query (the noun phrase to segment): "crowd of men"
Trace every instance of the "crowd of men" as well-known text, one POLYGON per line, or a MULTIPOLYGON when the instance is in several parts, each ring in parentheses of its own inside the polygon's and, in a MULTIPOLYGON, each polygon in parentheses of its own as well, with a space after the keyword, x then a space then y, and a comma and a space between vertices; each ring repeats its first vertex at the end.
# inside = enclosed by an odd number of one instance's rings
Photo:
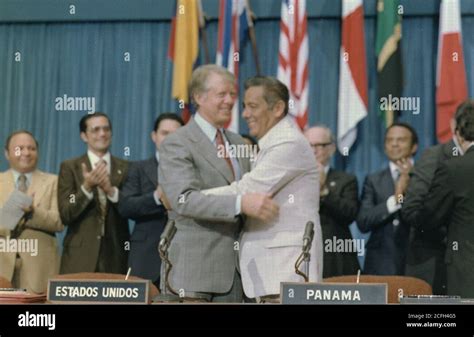
POLYGON ((23 129, 9 134, 5 144, 5 155, 11 168, 0 174, 0 207, 4 206, 13 191, 17 190, 33 198, 32 206, 24 207, 24 216, 13 230, 0 226, 0 240, 33 239, 38 241, 38 254, 33 256, 27 252, 0 252, 0 275, 17 287, 38 293, 46 291, 48 279, 58 273, 95 272, 125 274, 130 267, 131 274, 151 281, 162 290, 194 301, 239 303, 245 301, 278 302, 281 282, 302 282, 305 278, 293 268, 302 250, 302 242, 307 222, 314 223, 314 237, 306 277, 315 283, 331 276, 356 274, 361 268, 365 274, 416 276, 431 284, 434 293, 474 297, 474 134, 474 102, 468 100, 459 106, 452 121, 453 141, 426 149, 416 164, 413 158, 418 149, 418 138, 414 129, 406 123, 395 123, 386 129, 384 147, 389 167, 366 176, 360 198, 356 176, 329 167, 337 147, 331 130, 323 125, 311 127, 302 133, 288 115, 289 93, 285 85, 273 77, 256 77, 248 79, 245 84, 243 117, 248 124, 250 136, 257 138, 256 144, 226 129, 237 96, 233 74, 216 65, 205 65, 194 70, 190 84, 190 95, 197 112, 186 125, 175 113, 164 113, 157 118, 150 136, 157 150, 147 160, 130 163, 111 155, 112 123, 105 113, 97 112, 83 116, 79 124, 80 137, 87 147, 85 155, 62 162, 58 176, 42 172, 37 167, 39 148, 34 135, 23 129), (353 241, 349 227, 355 220, 361 232, 371 232, 370 239, 364 245, 366 253, 365 266, 360 267, 355 250, 342 251, 326 249, 326 242, 336 240, 353 241), (158 253, 160 236, 168 220, 174 221, 177 231, 169 247, 169 257, 172 267, 167 274, 158 253), (55 235, 66 228, 63 251, 59 258, 55 235), (130 237, 128 219, 136 221, 130 237))

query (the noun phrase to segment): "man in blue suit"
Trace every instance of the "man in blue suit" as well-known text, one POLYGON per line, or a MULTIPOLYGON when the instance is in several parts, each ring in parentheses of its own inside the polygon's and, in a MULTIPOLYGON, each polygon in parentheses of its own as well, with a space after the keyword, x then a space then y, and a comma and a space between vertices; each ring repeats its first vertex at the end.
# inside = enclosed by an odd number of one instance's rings
POLYGON ((160 145, 166 136, 185 124, 178 115, 171 113, 163 113, 156 119, 151 137, 156 146, 156 152, 154 156, 146 160, 135 162, 130 165, 128 175, 121 191, 121 196, 118 207, 122 216, 132 219, 136 222, 131 238, 131 245, 128 264, 131 269, 131 274, 151 281, 159 288, 161 261, 158 251, 159 240, 167 221, 167 212, 159 200, 158 189, 158 170, 160 145))
POLYGON ((413 164, 413 156, 416 152, 418 140, 416 132, 410 125, 403 123, 394 123, 386 130, 384 146, 386 154, 389 160, 389 167, 367 176, 364 183, 361 200, 361 207, 357 219, 357 225, 363 233, 371 231, 371 235, 366 245, 366 256, 364 270, 364 274, 381 275, 403 275, 409 238, 409 227, 400 220, 400 211, 406 189, 410 178, 409 174, 413 164))

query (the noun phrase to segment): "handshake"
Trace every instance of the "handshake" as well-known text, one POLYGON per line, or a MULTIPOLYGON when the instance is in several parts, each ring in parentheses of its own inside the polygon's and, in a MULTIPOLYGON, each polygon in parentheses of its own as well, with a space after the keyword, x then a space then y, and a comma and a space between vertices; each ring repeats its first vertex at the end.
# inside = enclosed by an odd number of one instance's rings
MULTIPOLYGON (((256 193, 250 193, 242 195, 241 204, 241 213, 251 217, 267 223, 277 218, 279 213, 279 207, 277 203, 273 201, 270 194, 256 193)), ((170 203, 160 186, 158 186, 157 191, 160 199, 162 203, 166 209, 171 210, 172 208, 170 203)))

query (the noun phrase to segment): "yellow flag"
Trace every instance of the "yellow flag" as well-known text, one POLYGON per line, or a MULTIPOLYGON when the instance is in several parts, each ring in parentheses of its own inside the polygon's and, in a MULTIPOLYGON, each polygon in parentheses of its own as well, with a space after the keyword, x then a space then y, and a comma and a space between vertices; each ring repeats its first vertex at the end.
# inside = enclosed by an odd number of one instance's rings
POLYGON ((173 79, 172 90, 172 96, 177 99, 188 103, 188 84, 193 70, 193 66, 198 56, 199 40, 199 31, 198 0, 178 0, 176 13, 174 53, 173 79))

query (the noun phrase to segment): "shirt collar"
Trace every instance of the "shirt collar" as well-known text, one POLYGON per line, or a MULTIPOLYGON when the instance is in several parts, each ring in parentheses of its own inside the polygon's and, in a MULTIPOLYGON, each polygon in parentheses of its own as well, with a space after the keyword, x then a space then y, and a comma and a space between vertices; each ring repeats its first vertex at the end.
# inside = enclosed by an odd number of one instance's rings
MULTIPOLYGON (((12 171, 15 185, 19 184, 18 183, 18 179, 22 173, 19 172, 13 169, 10 170, 12 171)), ((26 175, 27 182, 27 186, 31 186, 32 180, 32 178, 33 172, 27 172, 29 173, 24 173, 25 177, 26 175)))
MULTIPOLYGON (((389 164, 389 166, 392 177, 397 177, 400 170, 399 169, 397 165, 394 162, 390 161, 389 164), (397 171, 398 173, 396 173, 397 171)), ((410 157, 409 160, 413 166, 414 163, 414 161, 413 157, 410 157)))
POLYGON ((160 151, 156 150, 155 155, 157 162, 159 162, 159 152, 160 151))
POLYGON ((201 116, 199 112, 197 112, 194 117, 194 119, 196 123, 201 129, 213 144, 214 143, 217 131, 217 129, 211 124, 201 116))
POLYGON ((87 153, 88 158, 91 164, 91 167, 94 168, 97 162, 102 159, 106 161, 107 165, 107 166, 110 170, 111 161, 111 157, 110 152, 108 152, 102 157, 100 157, 93 153, 92 151, 88 150, 87 153))
POLYGON ((324 166, 324 171, 326 175, 328 174, 330 167, 329 163, 328 165, 324 166))
POLYGON ((457 149, 461 155, 461 156, 464 155, 464 152, 461 147, 456 137, 456 136, 453 135, 452 139, 457 149))

